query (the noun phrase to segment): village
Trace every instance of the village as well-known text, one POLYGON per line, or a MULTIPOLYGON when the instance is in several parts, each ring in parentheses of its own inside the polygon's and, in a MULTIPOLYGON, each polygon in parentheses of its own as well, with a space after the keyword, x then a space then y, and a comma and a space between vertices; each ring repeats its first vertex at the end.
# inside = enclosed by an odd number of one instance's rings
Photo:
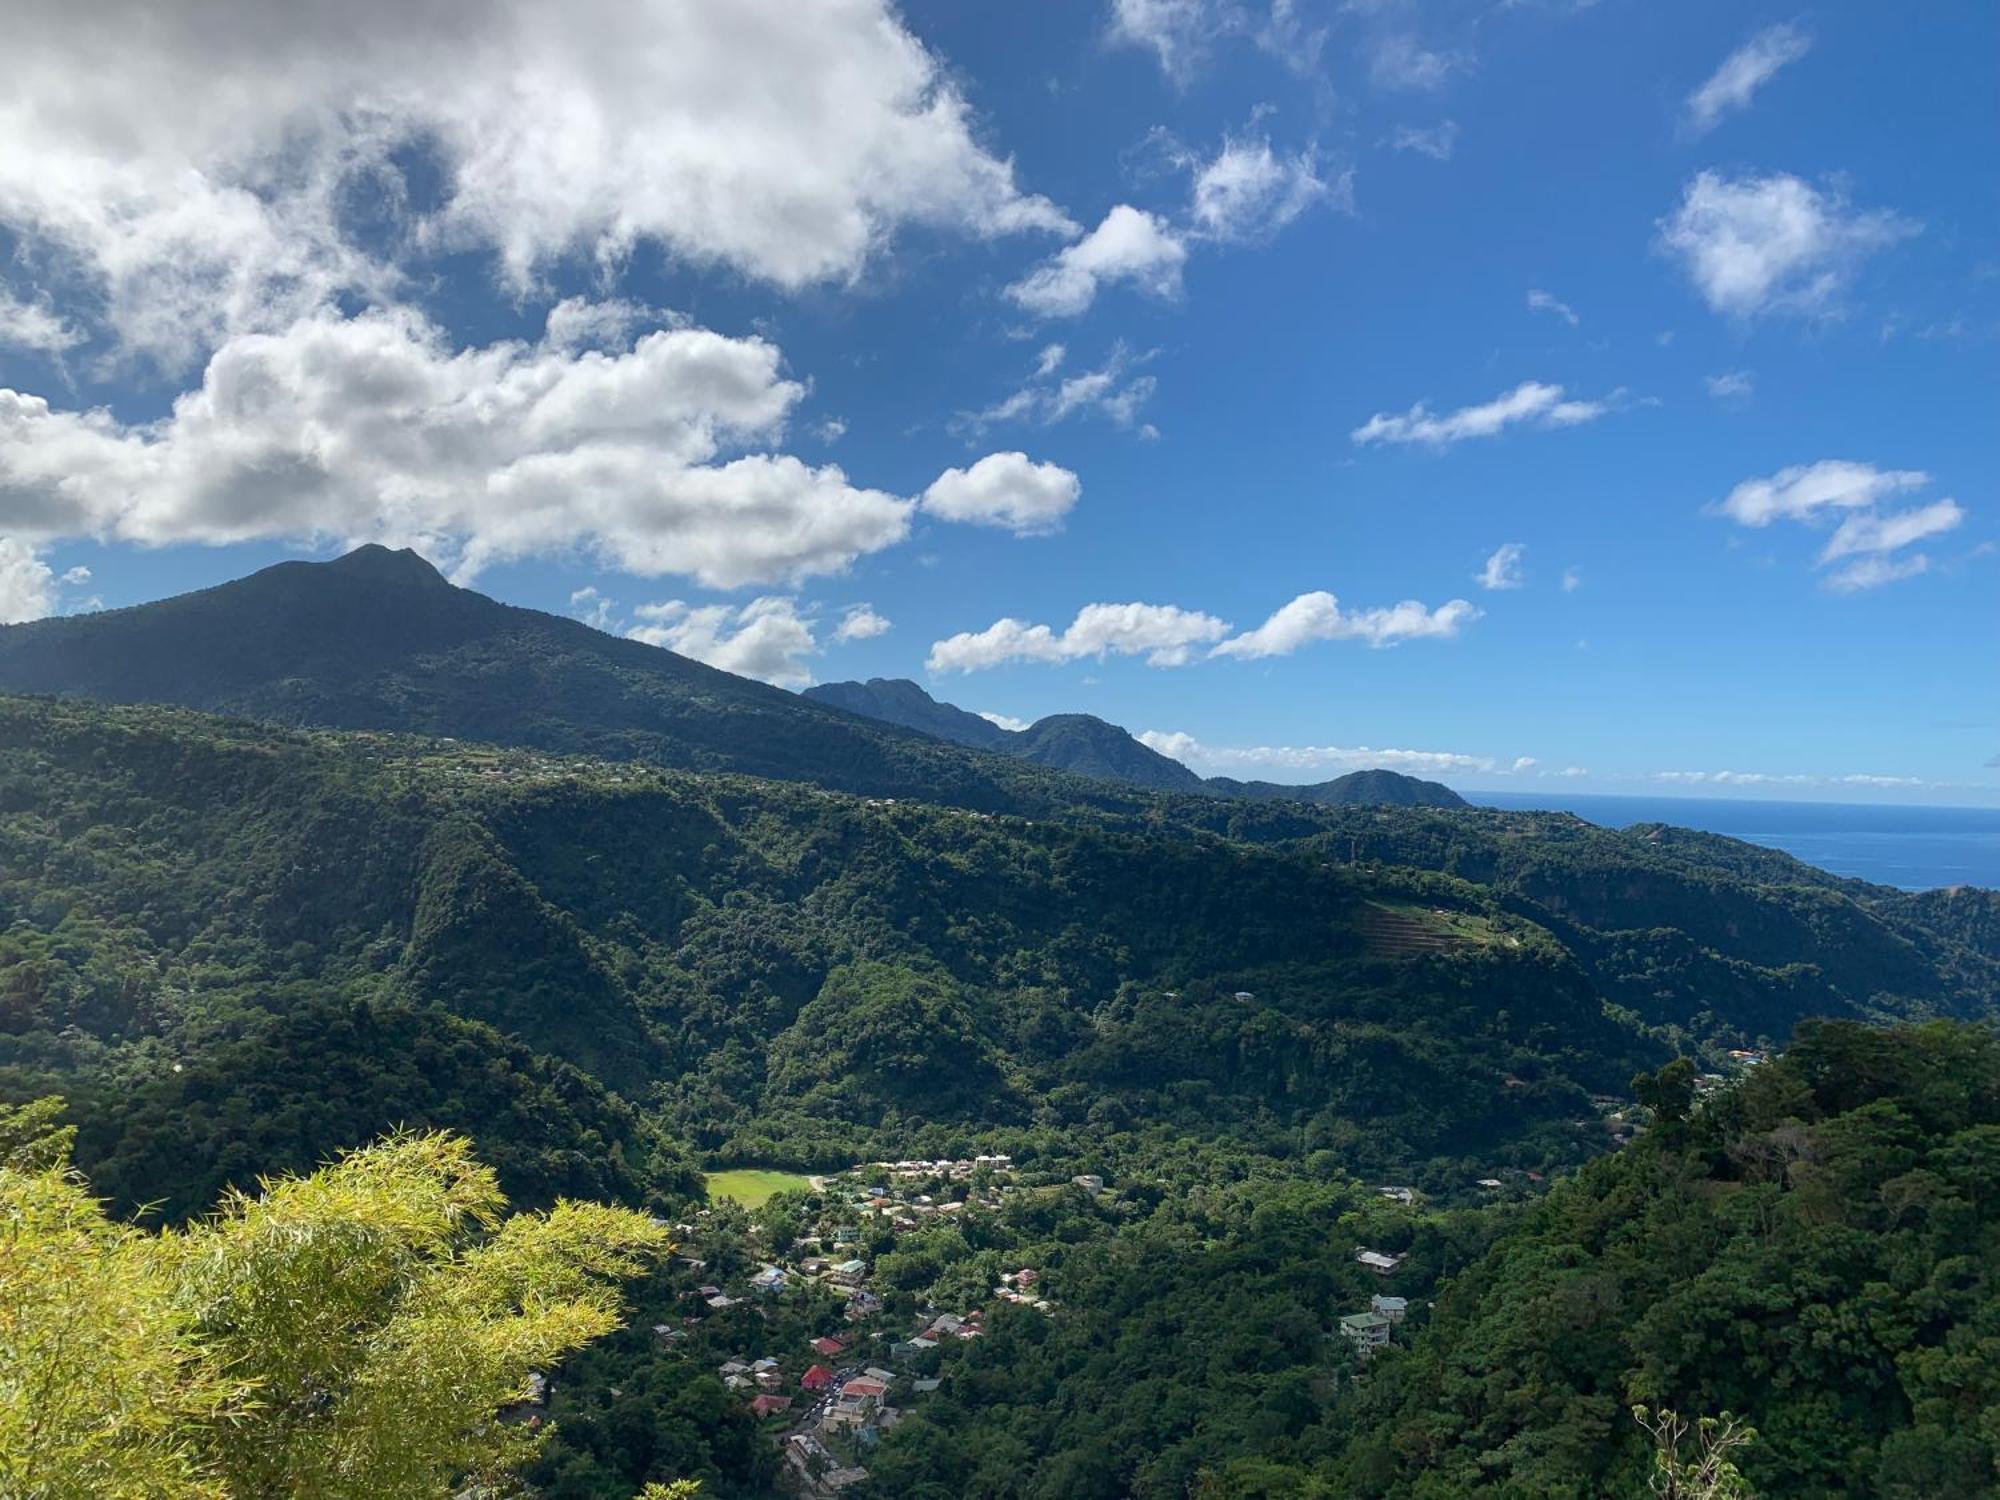
MULTIPOLYGON (((1040 1269, 1028 1264, 1007 1268, 962 1305, 941 1306, 878 1286, 866 1247, 998 1209, 1014 1194, 1072 1186, 1083 1192, 1103 1192, 1103 1180, 1093 1175, 1028 1188, 1005 1154, 969 1158, 885 1160, 808 1181, 817 1209, 780 1251, 753 1222, 754 1268, 699 1281, 684 1299, 691 1304, 685 1317, 653 1326, 655 1337, 669 1344, 687 1340, 706 1320, 734 1312, 745 1345, 717 1364, 714 1371, 783 1446, 786 1464, 800 1492, 814 1496, 835 1495, 867 1478, 866 1455, 917 1400, 940 1388, 937 1353, 942 1347, 983 1337, 990 1306, 1003 1303, 1047 1314, 1054 1305, 1043 1292, 1040 1269), (836 1329, 792 1340, 774 1333, 782 1308, 815 1299, 838 1309, 836 1329)), ((704 1245, 728 1210, 703 1209, 675 1226, 678 1265, 699 1277, 713 1272, 704 1245)))

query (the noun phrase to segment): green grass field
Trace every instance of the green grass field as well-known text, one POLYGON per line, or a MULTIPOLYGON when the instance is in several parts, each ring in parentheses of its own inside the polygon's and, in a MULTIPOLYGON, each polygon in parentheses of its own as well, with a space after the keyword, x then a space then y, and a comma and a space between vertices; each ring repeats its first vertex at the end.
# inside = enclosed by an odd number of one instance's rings
POLYGON ((750 1209, 758 1208, 778 1192, 807 1191, 810 1186, 807 1177, 789 1172, 759 1169, 734 1169, 705 1175, 707 1190, 711 1199, 728 1199, 750 1209))

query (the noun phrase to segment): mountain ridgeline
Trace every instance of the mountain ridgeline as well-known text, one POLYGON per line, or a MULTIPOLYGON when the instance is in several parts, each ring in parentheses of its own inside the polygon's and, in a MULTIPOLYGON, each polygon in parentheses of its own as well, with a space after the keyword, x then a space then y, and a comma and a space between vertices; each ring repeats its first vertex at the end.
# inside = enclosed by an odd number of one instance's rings
MULTIPOLYGON (((418 554, 369 545, 328 563, 286 562, 221 586, 138 606, 0 628, 0 691, 177 705, 284 724, 414 733, 651 763, 680 769, 733 771, 995 811, 1048 813, 1082 798, 1119 799, 1114 787, 1080 788, 1036 768, 1045 767, 1148 789, 1214 792, 1192 773, 1098 721, 1050 722, 1039 753, 1019 755, 1010 743, 969 739, 961 721, 987 722, 938 705, 932 723, 876 713, 857 715, 554 615, 506 605, 449 582, 418 554), (967 755, 961 746, 1006 753, 967 755)), ((1325 799, 1436 802, 1445 789, 1376 778, 1370 797, 1325 799)))
POLYGON ((1151 748, 1125 730, 1088 714, 1049 715, 1022 729, 1011 730, 931 696, 913 680, 878 678, 816 685, 803 696, 860 715, 917 730, 972 747, 1003 752, 1051 768, 1156 790, 1268 801, 1295 801, 1323 805, 1372 805, 1458 808, 1468 805, 1454 791, 1440 784, 1381 769, 1358 771, 1322 783, 1295 785, 1217 777, 1203 778, 1179 762, 1151 748))

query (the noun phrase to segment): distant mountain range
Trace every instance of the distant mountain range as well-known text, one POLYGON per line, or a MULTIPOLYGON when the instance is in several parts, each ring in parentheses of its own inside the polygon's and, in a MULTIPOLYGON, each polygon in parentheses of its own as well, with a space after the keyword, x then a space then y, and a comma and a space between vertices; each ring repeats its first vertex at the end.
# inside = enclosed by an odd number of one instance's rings
POLYGON ((1359 771, 1317 784, 1295 785, 1217 777, 1203 778, 1179 762, 1152 749, 1125 730, 1088 714, 1051 714, 1022 730, 1009 730, 981 716, 932 698, 920 685, 907 679, 875 679, 824 684, 807 689, 803 696, 852 712, 982 749, 995 750, 1059 770, 1159 790, 1268 801, 1298 801, 1323 805, 1384 805, 1456 808, 1468 805, 1455 792, 1441 784, 1379 769, 1359 771))
POLYGON ((213 588, 129 608, 0 627, 0 692, 51 694, 112 702, 171 704, 292 725, 415 733, 817 783, 838 789, 982 808, 1032 811, 1107 796, 1050 776, 1052 770, 1147 790, 1337 802, 1462 805, 1446 788, 1381 771, 1306 789, 1204 780, 1113 726, 1082 715, 1053 716, 1016 735, 931 698, 913 683, 842 684, 801 697, 563 617, 504 604, 451 583, 417 553, 368 545, 328 563, 286 562, 213 588))

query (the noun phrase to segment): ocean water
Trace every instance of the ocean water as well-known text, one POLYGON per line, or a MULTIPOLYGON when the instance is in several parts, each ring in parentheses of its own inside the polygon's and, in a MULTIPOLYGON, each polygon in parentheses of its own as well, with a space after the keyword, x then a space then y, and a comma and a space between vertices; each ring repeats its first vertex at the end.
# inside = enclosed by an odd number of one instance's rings
POLYGON ((1716 833, 1781 850, 1831 873, 1909 890, 1967 884, 2000 889, 2000 809, 1604 795, 1564 795, 1559 792, 1467 792, 1468 802, 1507 810, 1548 809, 1570 811, 1592 823, 1617 828, 1645 822, 1659 822, 1716 833))

